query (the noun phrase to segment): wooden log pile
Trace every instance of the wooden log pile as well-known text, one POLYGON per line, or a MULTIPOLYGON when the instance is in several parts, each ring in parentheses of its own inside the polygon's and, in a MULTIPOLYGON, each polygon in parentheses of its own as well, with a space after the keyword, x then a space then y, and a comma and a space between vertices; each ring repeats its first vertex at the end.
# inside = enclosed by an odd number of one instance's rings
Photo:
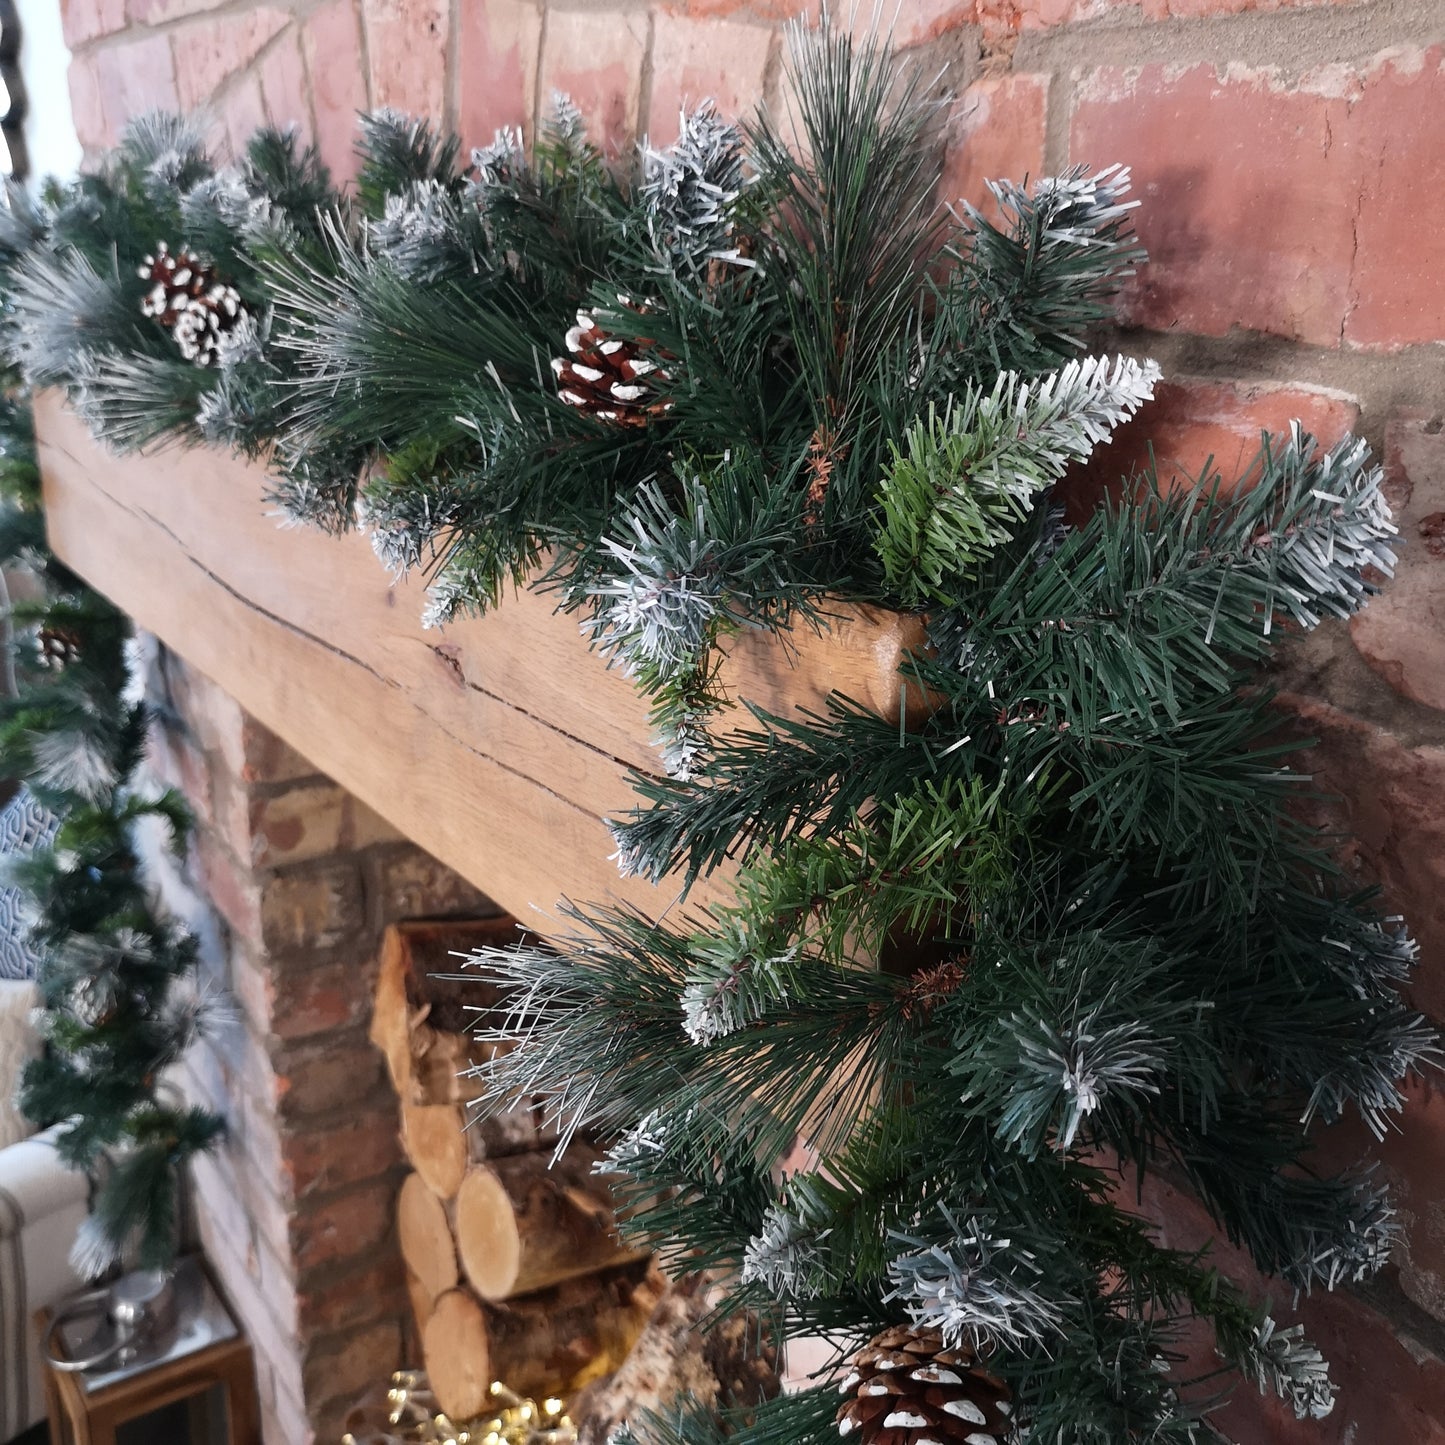
POLYGON ((601 1442, 633 1410, 662 1408, 680 1392, 717 1405, 755 1401, 777 1391, 775 1358, 756 1358, 757 1328, 705 1332, 697 1328, 706 1313, 697 1279, 669 1286, 646 1252, 629 1247, 618 1232, 606 1179, 595 1171, 600 1155, 589 1141, 577 1137, 558 1158, 556 1124, 525 1104, 481 1120, 473 1108, 485 1084, 465 1072, 495 1046, 472 1037, 479 1024, 496 1027, 498 1001, 480 978, 458 977, 461 953, 522 941, 515 919, 501 918, 473 922, 407 923, 388 928, 384 941, 370 1037, 384 1055, 400 1104, 401 1143, 412 1168, 397 1196, 396 1223, 422 1359, 435 1400, 454 1421, 484 1414, 494 1379, 525 1396, 571 1400, 582 1439, 601 1442))
POLYGON ((465 1420, 486 1410, 491 1382, 498 1379, 525 1396, 566 1395, 615 1370, 627 1356, 665 1288, 646 1253, 627 1247, 617 1230, 605 1180, 595 1175, 596 1151, 579 1140, 550 1168, 557 1137, 536 1108, 520 1107, 483 1121, 470 1109, 482 1085, 464 1072, 482 1059, 484 1047, 471 1037, 481 1012, 494 1003, 481 980, 448 980, 460 968, 455 953, 521 940, 514 919, 504 918, 461 924, 408 923, 390 928, 384 941, 370 1037, 383 1053, 400 1102, 402 1144, 413 1171, 404 1181, 397 1200, 396 1221, 422 1357, 435 1396, 449 1416, 465 1420))

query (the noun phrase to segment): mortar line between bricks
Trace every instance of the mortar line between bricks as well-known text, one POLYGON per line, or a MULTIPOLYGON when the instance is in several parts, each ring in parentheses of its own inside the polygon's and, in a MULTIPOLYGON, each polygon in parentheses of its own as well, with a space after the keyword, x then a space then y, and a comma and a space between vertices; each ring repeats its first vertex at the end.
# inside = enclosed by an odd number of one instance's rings
POLYGON ((1014 70, 1116 70, 1156 63, 1175 68, 1205 63, 1221 67, 1233 60, 1255 69, 1276 69, 1291 79, 1327 64, 1365 65, 1389 47, 1445 44, 1445 0, 1378 0, 1372 4, 1336 6, 1147 21, 1136 13, 1021 33, 1013 58, 1014 70))
MULTIPOLYGON (((155 21, 127 21, 125 27, 67 46, 73 59, 88 56, 99 50, 109 48, 119 49, 144 38, 169 35, 189 29, 200 30, 206 22, 238 18, 256 14, 258 10, 255 0, 224 0, 221 4, 200 12, 168 17, 155 21)), ((285 12, 288 25, 298 19, 298 14, 289 7, 285 12)))

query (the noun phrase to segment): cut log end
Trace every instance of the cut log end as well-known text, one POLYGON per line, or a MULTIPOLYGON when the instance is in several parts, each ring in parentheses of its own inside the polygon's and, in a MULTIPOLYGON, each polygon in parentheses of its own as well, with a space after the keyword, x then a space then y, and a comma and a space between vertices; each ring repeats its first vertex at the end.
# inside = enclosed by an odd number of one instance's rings
POLYGON ((457 1247, 467 1279, 485 1300, 503 1300, 515 1291, 522 1264, 522 1244, 516 1212, 501 1179, 492 1167, 480 1166, 470 1171, 464 1179, 457 1195, 455 1212, 457 1247))
POLYGON ((409 1271, 425 1294, 428 1306, 443 1292, 456 1286, 459 1281, 458 1260, 445 1205, 420 1174, 414 1173, 406 1178, 399 1193, 396 1212, 400 1250, 409 1271))
POLYGON ((404 1150, 417 1173, 438 1198, 448 1200, 456 1195, 464 1179, 469 1162, 467 1141, 460 1107, 455 1105, 419 1105, 404 1102, 402 1106, 402 1138, 404 1150))
POLYGON ((438 1296, 422 1333, 423 1356, 431 1389, 443 1411, 455 1419, 471 1419, 483 1413, 490 1401, 491 1355, 486 1317, 479 1302, 465 1289, 452 1289, 438 1296))

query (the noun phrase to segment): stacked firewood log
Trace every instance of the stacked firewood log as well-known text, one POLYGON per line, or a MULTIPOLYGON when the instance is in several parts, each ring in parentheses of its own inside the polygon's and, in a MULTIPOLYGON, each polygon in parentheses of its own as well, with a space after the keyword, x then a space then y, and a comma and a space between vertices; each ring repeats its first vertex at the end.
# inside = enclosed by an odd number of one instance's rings
POLYGON ((520 1107, 482 1121, 471 1107, 483 1085, 465 1072, 485 1048, 470 1036, 491 1001, 481 980, 446 978, 461 967, 456 952, 521 939, 513 919, 461 924, 409 923, 387 930, 370 1036, 385 1056, 400 1102, 402 1144, 412 1169, 398 1194, 396 1220, 422 1356, 434 1394, 450 1417, 463 1420, 485 1412, 491 1382, 498 1379, 525 1396, 565 1396, 613 1372, 625 1360, 666 1287, 645 1253, 628 1247, 618 1234, 605 1179, 594 1172, 598 1152, 578 1139, 554 1162, 557 1137, 536 1108, 520 1107))

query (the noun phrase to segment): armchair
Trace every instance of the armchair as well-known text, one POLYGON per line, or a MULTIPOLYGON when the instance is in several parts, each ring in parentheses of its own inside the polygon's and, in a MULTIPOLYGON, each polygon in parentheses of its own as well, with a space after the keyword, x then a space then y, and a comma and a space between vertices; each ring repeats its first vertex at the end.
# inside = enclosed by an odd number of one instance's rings
POLYGON ((52 1131, 10 1142, 19 1131, 10 1111, 18 1071, 35 1048, 28 1020, 35 999, 33 984, 0 978, 0 1158, 0 1442, 7 1441, 46 1416, 40 1379, 38 1346, 30 1320, 37 1309, 57 1302, 82 1283, 69 1264, 70 1249, 89 1208, 89 1180, 62 1163, 54 1147, 52 1131))

